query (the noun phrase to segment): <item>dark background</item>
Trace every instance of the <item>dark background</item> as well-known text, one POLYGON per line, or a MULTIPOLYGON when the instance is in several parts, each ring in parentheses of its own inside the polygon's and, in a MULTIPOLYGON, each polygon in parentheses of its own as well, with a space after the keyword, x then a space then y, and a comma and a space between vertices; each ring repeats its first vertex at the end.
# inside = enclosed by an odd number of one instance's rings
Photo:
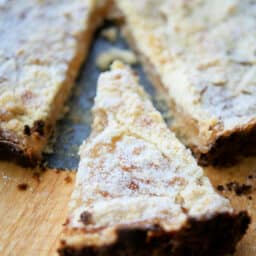
MULTIPOLYGON (((63 118, 58 122, 56 132, 54 138, 51 143, 54 152, 45 154, 46 165, 51 168, 70 169, 77 169, 78 163, 79 161, 78 150, 84 139, 88 137, 90 133, 90 124, 92 119, 91 110, 96 92, 97 81, 98 77, 101 72, 96 65, 96 59, 99 54, 113 47, 124 49, 128 49, 129 47, 121 35, 120 31, 118 29, 118 39, 113 43, 109 42, 100 35, 100 30, 113 25, 111 24, 104 24, 96 33, 90 49, 86 61, 82 66, 74 87, 72 95, 66 105, 68 106, 69 110, 63 118)), ((157 109, 161 111, 162 113, 167 111, 167 105, 156 94, 154 89, 149 81, 146 77, 140 64, 132 66, 138 74, 140 78, 140 82, 144 87, 148 93, 152 96, 152 100, 157 109)))

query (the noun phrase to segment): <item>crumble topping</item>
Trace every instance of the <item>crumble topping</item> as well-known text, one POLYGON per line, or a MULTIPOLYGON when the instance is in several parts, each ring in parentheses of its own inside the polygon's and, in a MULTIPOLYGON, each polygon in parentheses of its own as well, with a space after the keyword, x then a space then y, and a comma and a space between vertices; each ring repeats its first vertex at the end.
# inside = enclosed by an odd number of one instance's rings
POLYGON ((104 73, 99 78, 97 95, 95 99, 94 114, 94 119, 91 136, 84 142, 80 149, 81 158, 77 175, 75 189, 71 198, 69 221, 66 228, 85 228, 86 232, 79 238, 75 236, 65 242, 72 244, 82 243, 88 245, 105 244, 112 241, 113 236, 107 237, 108 233, 119 227, 154 224, 161 226, 166 231, 176 230, 182 227, 189 218, 209 218, 219 213, 229 213, 233 212, 228 200, 218 195, 214 190, 207 177, 204 176, 202 169, 198 167, 190 152, 180 143, 164 122, 159 112, 155 110, 144 90, 138 84, 138 80, 131 70, 119 62, 115 62, 112 66, 112 71, 104 73), (95 235, 96 230, 101 230, 99 234, 95 235))
POLYGON ((19 143, 19 147, 23 148, 37 155, 46 139, 39 142, 39 138, 34 139, 29 135, 28 128, 32 128, 37 120, 41 120, 45 122, 53 123, 58 118, 61 106, 67 95, 77 71, 86 47, 88 38, 87 31, 90 32, 91 27, 99 23, 97 19, 92 22, 95 24, 88 24, 91 17, 94 12, 106 4, 108 0, 89 0, 83 1, 79 0, 69 1, 68 0, 44 1, 33 0, 27 1, 17 1, 11 0, 0 2, 0 29, 1 37, 5 39, 0 41, 0 128, 1 136, 6 140, 14 140, 19 143), (55 112, 53 112, 53 106, 54 104, 55 112), (23 131, 26 130, 25 137, 23 131))
POLYGON ((134 39, 136 48, 152 64, 155 71, 161 79, 165 88, 180 110, 187 116, 198 124, 199 132, 194 135, 202 139, 196 143, 202 148, 209 145, 217 136, 241 127, 245 127, 251 122, 255 122, 256 100, 255 66, 256 60, 256 21, 255 17, 256 11, 256 2, 247 0, 220 0, 214 1, 208 0, 204 1, 200 0, 184 1, 165 0, 157 1, 151 0, 133 1, 121 0, 115 2, 125 16, 129 32, 134 39))

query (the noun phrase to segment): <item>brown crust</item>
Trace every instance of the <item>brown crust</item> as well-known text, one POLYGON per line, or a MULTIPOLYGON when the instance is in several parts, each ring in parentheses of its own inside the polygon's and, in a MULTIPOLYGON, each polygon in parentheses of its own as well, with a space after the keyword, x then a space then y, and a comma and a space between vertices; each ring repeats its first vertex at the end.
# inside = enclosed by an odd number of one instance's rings
POLYGON ((207 153, 203 153, 199 151, 195 146, 192 150, 199 163, 202 165, 207 165, 211 164, 217 166, 231 165, 236 163, 242 156, 251 156, 256 155, 256 124, 254 124, 249 127, 235 130, 231 133, 226 135, 219 136, 212 145, 210 149, 207 153))
POLYGON ((67 246, 63 240, 61 247, 58 251, 60 256, 91 256, 102 255, 100 256, 117 255, 127 256, 134 255, 140 255, 145 256, 156 255, 160 256, 165 255, 185 256, 194 255, 200 256, 201 255, 215 256, 216 255, 220 256, 229 253, 234 253, 236 244, 245 233, 250 222, 247 212, 241 212, 238 214, 233 214, 223 213, 209 219, 201 220, 190 219, 185 227, 178 231, 168 233, 157 226, 153 226, 146 228, 122 228, 117 231, 117 238, 114 244, 100 247, 83 247, 67 246))
MULTIPOLYGON (((27 167, 34 167, 39 163, 40 157, 41 156, 36 155, 31 149, 27 148, 23 145, 22 144, 20 140, 13 135, 4 135, 3 131, 0 130, 0 160, 4 160, 11 161, 17 163, 22 166, 27 167)), ((27 137, 33 136, 41 139, 45 133, 45 123, 40 120, 35 122, 32 128, 27 125, 24 126, 23 134, 24 138, 27 137)))
MULTIPOLYGON (((256 121, 251 124, 238 128, 228 131, 224 132, 216 138, 210 146, 208 152, 202 152, 198 146, 192 145, 188 145, 192 151, 193 154, 196 158, 199 164, 206 166, 208 165, 221 166, 228 166, 232 165, 236 163, 240 160, 242 156, 256 156, 256 150, 255 146, 256 142, 256 121)), ((124 27, 124 33, 129 44, 138 54, 139 58, 144 65, 143 66, 144 69, 152 83, 160 92, 166 93, 166 89, 164 87, 158 74, 154 70, 153 66, 149 59, 142 55, 136 47, 136 45, 134 42, 132 34, 127 27, 124 27)), ((172 100, 169 104, 171 108, 175 108, 175 104, 172 100)))
POLYGON ((36 134, 37 139, 32 140, 32 143, 36 143, 41 146, 39 152, 34 152, 33 146, 28 145, 23 145, 20 140, 11 136, 5 136, 0 130, 0 160, 9 160, 17 163, 25 167, 34 167, 40 162, 42 158, 42 154, 41 149, 43 149, 47 142, 47 140, 51 135, 57 119, 60 117, 62 107, 64 103, 68 97, 74 81, 79 70, 80 65, 86 56, 93 34, 95 30, 100 23, 102 17, 104 17, 108 10, 108 6, 104 6, 101 10, 97 10, 91 15, 90 19, 93 26, 88 29, 79 35, 78 40, 77 46, 77 50, 76 54, 70 64, 67 72, 67 76, 66 80, 62 84, 61 92, 57 94, 57 95, 53 101, 54 103, 51 107, 51 112, 49 116, 48 120, 38 120, 34 122, 33 127, 26 126, 25 124, 23 132, 24 136, 30 137, 32 134, 36 134))
POLYGON ((37 157, 29 154, 25 152, 25 150, 20 147, 19 146, 19 145, 11 141, 5 140, 1 138, 0 141, 0 160, 5 160, 15 162, 22 166, 27 167, 33 167, 37 165, 38 161, 37 157))

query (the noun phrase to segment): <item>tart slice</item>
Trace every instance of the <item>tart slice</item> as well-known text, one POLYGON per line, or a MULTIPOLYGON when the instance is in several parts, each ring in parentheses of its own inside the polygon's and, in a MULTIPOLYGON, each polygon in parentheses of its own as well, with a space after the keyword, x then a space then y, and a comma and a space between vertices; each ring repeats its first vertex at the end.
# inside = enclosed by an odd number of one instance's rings
POLYGON ((229 201, 215 192, 209 181, 190 153, 167 127, 158 111, 156 111, 142 87, 138 85, 138 80, 131 70, 116 61, 112 67, 112 71, 102 74, 99 79, 98 88, 94 109, 94 120, 90 137, 84 142, 80 149, 80 162, 75 186, 70 205, 69 216, 64 229, 59 252, 61 256, 80 255, 213 255, 221 255, 234 252, 236 243, 240 240, 247 228, 250 220, 246 212, 235 212, 230 205, 229 201))
POLYGON ((256 42, 256 6, 255 1, 243 0, 208 0, 200 1, 194 0, 190 1, 178 0, 144 0, 140 1, 118 0, 116 4, 124 15, 126 22, 125 34, 132 47, 136 49, 140 56, 145 68, 152 80, 155 86, 166 93, 174 119, 173 128, 184 143, 190 147, 201 164, 228 164, 234 162, 241 155, 256 155, 255 145, 256 141, 256 42))
POLYGON ((68 95, 77 73, 86 53, 94 30, 101 20, 109 1, 105 0, 96 1, 86 0, 78 0, 70 1, 66 0, 44 1, 33 0, 27 1, 0 1, 0 32, 1 36, 0 45, 0 158, 15 160, 24 165, 33 165, 41 158, 41 154, 54 127, 56 120, 63 112, 63 105, 68 95))

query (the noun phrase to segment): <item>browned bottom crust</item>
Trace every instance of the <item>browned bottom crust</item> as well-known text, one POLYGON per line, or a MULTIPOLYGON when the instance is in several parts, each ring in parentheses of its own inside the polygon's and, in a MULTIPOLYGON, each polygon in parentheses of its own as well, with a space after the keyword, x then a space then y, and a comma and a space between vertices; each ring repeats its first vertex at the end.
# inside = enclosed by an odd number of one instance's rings
MULTIPOLYGON (((228 166, 232 165, 236 163, 240 160, 242 156, 256 156, 256 122, 249 127, 240 129, 238 128, 231 133, 225 134, 225 133, 217 138, 206 153, 201 152, 199 148, 194 145, 188 145, 192 151, 193 154, 196 158, 199 164, 206 166, 208 165, 221 166, 228 166)), ((125 36, 128 41, 129 45, 138 53, 139 58, 143 64, 143 67, 149 78, 152 82, 155 87, 161 92, 165 94, 166 90, 163 85, 159 76, 154 70, 153 65, 149 59, 142 55, 136 47, 132 34, 127 27, 124 27, 124 32, 125 36)), ((172 100, 169 104, 171 108, 175 108, 175 104, 172 100)))
POLYGON ((9 141, 0 141, 0 160, 5 160, 15 162, 22 166, 27 167, 33 167, 37 165, 38 161, 38 160, 35 156, 29 155, 24 152, 24 150, 20 149, 17 145, 9 141))
POLYGON ((145 229, 122 229, 118 231, 118 236, 117 240, 114 244, 102 247, 92 247, 76 248, 63 245, 63 247, 58 251, 61 256, 94 256, 98 255, 105 256, 116 256, 114 255, 131 256, 137 255, 146 256, 161 256, 165 255, 186 256, 194 255, 199 256, 216 256, 216 255, 220 256, 229 253, 234 253, 236 244, 245 233, 250 222, 247 212, 240 212, 238 215, 221 214, 207 220, 200 220, 190 219, 187 225, 182 230, 170 233, 164 232, 160 227, 154 226, 145 229), (148 232, 155 234, 153 236, 149 237, 148 232))
POLYGON ((250 128, 242 130, 237 130, 229 135, 227 136, 222 136, 218 138, 207 153, 203 153, 199 152, 196 148, 192 148, 192 150, 199 163, 202 165, 208 165, 210 164, 219 166, 230 165, 235 164, 239 160, 241 156, 251 156, 256 155, 256 124, 250 128))

